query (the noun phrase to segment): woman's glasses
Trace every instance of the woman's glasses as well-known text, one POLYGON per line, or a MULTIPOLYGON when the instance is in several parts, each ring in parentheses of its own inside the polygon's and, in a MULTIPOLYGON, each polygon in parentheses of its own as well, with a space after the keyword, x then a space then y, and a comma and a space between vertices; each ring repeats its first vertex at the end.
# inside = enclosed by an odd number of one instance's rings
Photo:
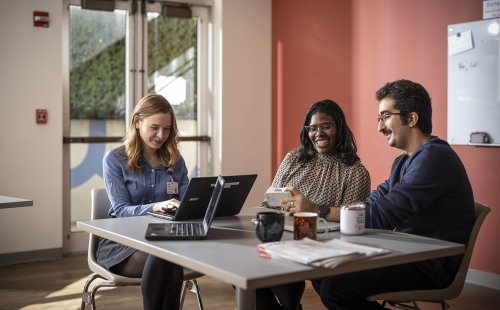
POLYGON ((317 125, 304 126, 304 128, 307 132, 312 133, 314 133, 320 130, 323 132, 329 130, 334 126, 334 122, 327 122, 325 123, 324 123, 317 125))

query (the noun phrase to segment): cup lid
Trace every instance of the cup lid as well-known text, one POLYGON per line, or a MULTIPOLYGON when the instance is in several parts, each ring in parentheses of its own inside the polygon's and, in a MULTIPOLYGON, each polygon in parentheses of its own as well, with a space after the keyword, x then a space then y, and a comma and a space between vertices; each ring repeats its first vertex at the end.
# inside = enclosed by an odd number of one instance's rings
POLYGON ((341 209, 348 210, 360 210, 365 209, 365 204, 361 202, 357 203, 355 203, 346 205, 342 205, 341 208, 341 209))

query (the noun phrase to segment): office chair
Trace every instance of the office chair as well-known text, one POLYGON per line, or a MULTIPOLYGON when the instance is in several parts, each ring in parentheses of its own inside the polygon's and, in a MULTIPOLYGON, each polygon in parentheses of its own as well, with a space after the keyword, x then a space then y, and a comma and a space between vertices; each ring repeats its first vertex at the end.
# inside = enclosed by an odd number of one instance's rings
MULTIPOLYGON (((96 310, 95 297, 98 290, 103 287, 138 286, 141 284, 141 278, 131 278, 122 276, 114 273, 103 267, 97 263, 95 255, 98 240, 97 236, 90 234, 89 239, 88 254, 87 258, 89 269, 94 273, 87 279, 82 293, 81 310, 84 310, 86 304, 91 306, 91 309, 96 310), (89 292, 89 288, 94 279, 100 279, 105 280, 95 285, 89 292)), ((91 220, 97 219, 108 218, 108 214, 110 202, 105 189, 91 189, 91 220)), ((184 268, 184 279, 181 294, 180 308, 182 308, 186 292, 188 290, 196 294, 199 309, 203 310, 203 306, 200 293, 199 286, 196 279, 204 275, 197 272, 184 268)))
POLYGON ((449 309, 449 304, 445 301, 458 297, 462 291, 465 281, 475 243, 482 224, 486 216, 491 210, 489 207, 477 202, 475 204, 475 220, 461 263, 453 281, 448 287, 442 289, 420 290, 403 291, 383 293, 370 296, 367 299, 371 301, 382 300, 384 307, 387 303, 397 308, 404 309, 419 309, 417 302, 423 302, 440 303, 442 310, 449 309))

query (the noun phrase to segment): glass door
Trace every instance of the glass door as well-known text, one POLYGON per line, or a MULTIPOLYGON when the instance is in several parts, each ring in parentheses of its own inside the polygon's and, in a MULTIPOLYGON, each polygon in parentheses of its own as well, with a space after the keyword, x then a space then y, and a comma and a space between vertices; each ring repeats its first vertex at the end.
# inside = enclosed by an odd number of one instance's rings
POLYGON ((199 139, 195 138, 200 130, 198 122, 198 61, 200 49, 200 45, 198 32, 200 28, 200 14, 192 18, 193 12, 191 7, 173 7, 165 3, 158 2, 146 4, 147 27, 147 78, 146 93, 155 93, 163 95, 172 105, 179 125, 180 135, 184 140, 180 145, 181 152, 186 162, 191 177, 200 175, 198 160, 201 153, 199 139), (168 12, 173 8, 175 12, 168 12), (189 137, 193 139, 185 139, 189 137))
POLYGON ((76 231, 76 221, 90 219, 90 190, 95 187, 104 187, 102 176, 102 158, 106 152, 119 145, 128 125, 129 114, 138 100, 149 93, 161 93, 173 105, 178 121, 181 138, 180 148, 191 176, 208 175, 209 142, 206 113, 199 113, 206 109, 207 102, 201 89, 207 87, 206 74, 202 69, 208 67, 201 61, 206 61, 207 35, 206 8, 197 8, 186 5, 175 5, 173 11, 162 1, 116 1, 113 8, 107 10, 82 8, 79 1, 68 0, 67 22, 68 64, 64 140, 65 189, 64 193, 64 249, 65 253, 83 251, 87 245, 87 234, 76 231))

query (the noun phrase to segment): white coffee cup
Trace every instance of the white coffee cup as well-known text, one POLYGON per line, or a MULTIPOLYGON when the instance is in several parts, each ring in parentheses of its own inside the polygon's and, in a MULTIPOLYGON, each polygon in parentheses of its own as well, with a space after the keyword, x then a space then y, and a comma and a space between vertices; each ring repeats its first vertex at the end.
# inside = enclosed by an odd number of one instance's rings
POLYGON ((365 230, 365 203, 354 203, 347 205, 342 205, 340 212, 340 232, 343 234, 353 235, 357 235, 364 234, 365 230))

